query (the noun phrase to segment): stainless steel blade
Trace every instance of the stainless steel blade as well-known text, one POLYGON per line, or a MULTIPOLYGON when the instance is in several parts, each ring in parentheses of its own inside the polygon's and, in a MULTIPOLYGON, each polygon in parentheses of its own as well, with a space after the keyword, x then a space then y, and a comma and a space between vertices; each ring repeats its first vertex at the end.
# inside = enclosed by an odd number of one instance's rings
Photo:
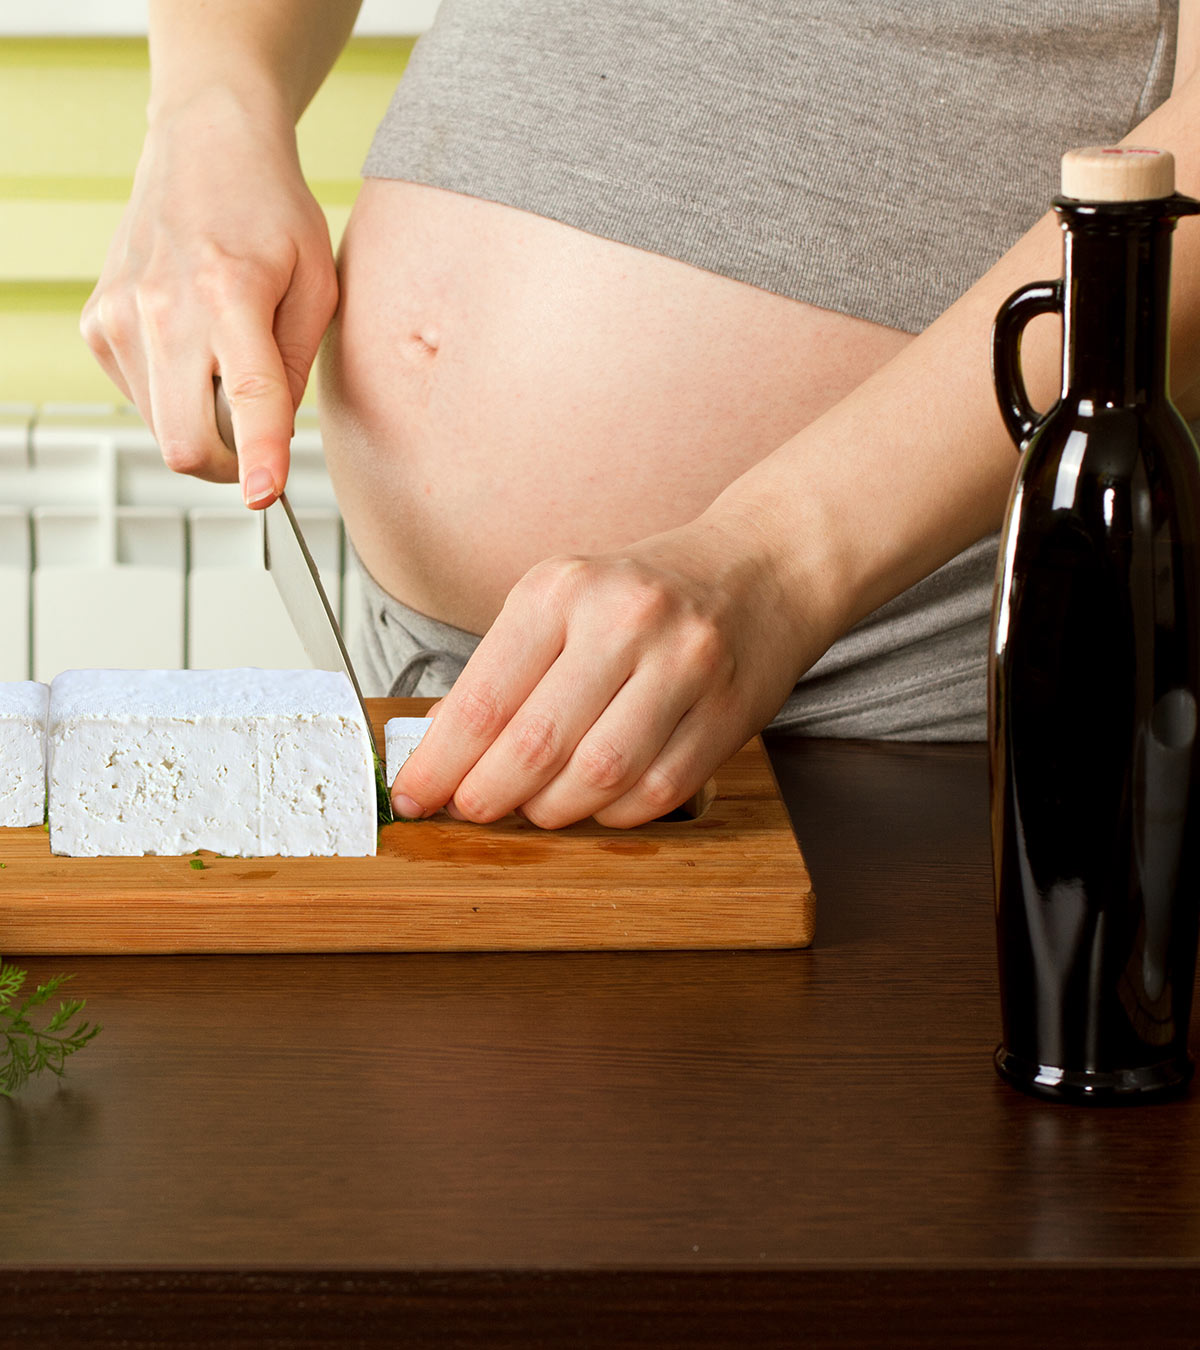
POLYGON ((322 582, 285 492, 262 512, 264 565, 270 573, 303 647, 314 667, 347 674, 362 704, 361 692, 336 619, 329 604, 322 582))
MULTIPOLYGON (((277 500, 260 512, 262 519, 264 565, 274 583, 307 656, 315 668, 346 673, 358 701, 375 760, 380 813, 391 820, 390 799, 382 768, 384 764, 357 677, 316 567, 286 493, 281 493, 277 500)), ((214 381, 218 431, 226 445, 236 450, 228 402, 218 379, 214 381)))

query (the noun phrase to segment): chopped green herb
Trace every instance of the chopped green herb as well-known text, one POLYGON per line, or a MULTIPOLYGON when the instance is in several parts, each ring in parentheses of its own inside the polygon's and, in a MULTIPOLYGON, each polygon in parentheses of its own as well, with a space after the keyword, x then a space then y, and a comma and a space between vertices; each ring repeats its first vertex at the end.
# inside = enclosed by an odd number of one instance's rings
POLYGON ((393 812, 390 793, 386 780, 383 765, 377 753, 374 757, 377 801, 377 824, 382 825, 393 823, 396 818, 393 812))
POLYGON ((11 1095, 21 1088, 29 1078, 45 1070, 61 1077, 66 1058, 80 1049, 102 1029, 82 1021, 70 1026, 86 1006, 86 999, 62 1002, 41 1031, 34 1027, 29 1017, 30 1011, 47 1003, 62 984, 73 977, 66 975, 55 976, 16 1006, 12 1006, 26 979, 26 972, 0 960, 0 1095, 11 1095))
POLYGON ((190 859, 189 864, 190 868, 194 870, 204 870, 206 866, 202 859, 195 857, 190 859))

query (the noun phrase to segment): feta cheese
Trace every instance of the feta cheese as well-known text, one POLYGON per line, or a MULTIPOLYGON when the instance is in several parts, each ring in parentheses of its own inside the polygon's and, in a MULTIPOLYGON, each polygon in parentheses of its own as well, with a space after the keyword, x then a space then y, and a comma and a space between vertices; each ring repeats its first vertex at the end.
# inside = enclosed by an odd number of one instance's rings
POLYGON ((325 671, 224 670, 72 670, 58 675, 51 684, 47 727, 50 841, 52 853, 75 855, 185 854, 203 848, 227 855, 375 855, 377 818, 374 761, 361 710, 346 674, 325 671))
POLYGON ((400 768, 412 752, 432 723, 432 717, 396 717, 385 722, 385 770, 389 790, 400 768))
POLYGON ((43 823, 45 814, 46 794, 46 765, 45 730, 50 686, 32 681, 0 683, 0 827, 24 827, 43 823))

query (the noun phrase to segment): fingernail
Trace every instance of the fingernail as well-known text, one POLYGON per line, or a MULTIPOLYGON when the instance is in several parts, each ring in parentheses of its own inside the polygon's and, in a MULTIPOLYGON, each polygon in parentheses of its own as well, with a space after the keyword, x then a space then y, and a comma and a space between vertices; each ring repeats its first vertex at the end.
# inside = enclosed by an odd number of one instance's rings
POLYGON ((411 798, 401 793, 396 793, 392 797, 393 812, 398 816, 408 819, 420 819, 424 814, 423 808, 411 798))
POLYGON ((276 492, 275 482, 270 472, 261 466, 252 470, 247 476, 243 485, 243 493, 245 504, 251 505, 268 497, 274 496, 276 492))

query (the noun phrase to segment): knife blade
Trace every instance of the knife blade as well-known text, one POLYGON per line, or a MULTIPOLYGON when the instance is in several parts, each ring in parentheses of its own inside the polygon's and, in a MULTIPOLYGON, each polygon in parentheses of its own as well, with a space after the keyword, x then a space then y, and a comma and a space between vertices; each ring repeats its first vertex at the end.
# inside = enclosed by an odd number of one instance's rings
MULTIPOLYGON (((358 701, 374 757, 378 814, 382 823, 391 823, 394 817, 378 744, 353 665, 303 533, 284 492, 260 514, 262 518, 264 566, 273 581, 305 651, 314 668, 346 673, 358 701)), ((231 411, 219 378, 214 376, 214 393, 217 428, 227 448, 236 453, 231 411)))

